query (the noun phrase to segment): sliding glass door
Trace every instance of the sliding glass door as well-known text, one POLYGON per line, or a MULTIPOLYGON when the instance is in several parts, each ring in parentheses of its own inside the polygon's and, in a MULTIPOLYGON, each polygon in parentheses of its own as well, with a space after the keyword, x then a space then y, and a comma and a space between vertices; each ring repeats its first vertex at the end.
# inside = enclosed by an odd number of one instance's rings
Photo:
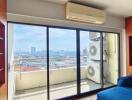
MULTIPOLYGON (((39 100, 46 100, 47 98, 47 59, 46 55, 47 51, 46 46, 46 27, 37 26, 29 25, 17 24, 13 24, 9 26, 12 26, 12 31, 8 32, 10 37, 9 38, 8 47, 10 47, 9 50, 9 54, 8 56, 10 61, 9 62, 11 69, 9 73, 10 73, 10 77, 9 82, 14 88, 13 90, 15 94, 14 95, 13 99, 16 100, 28 100, 31 98, 33 98, 37 100, 39 95, 39 100), (10 35, 11 33, 12 35, 12 36, 10 35)), ((9 90, 11 90, 11 87, 9 87, 9 90)))
MULTIPOLYGON (((14 93, 14 100, 29 100, 30 98, 42 100, 52 100, 69 97, 70 96, 80 95, 83 93, 91 93, 94 91, 116 85, 119 74, 119 34, 113 33, 101 32, 77 29, 75 28, 66 28, 49 26, 29 25, 22 24, 10 23, 8 29, 8 62, 11 67, 10 68, 12 72, 9 76, 10 84, 14 84, 11 86, 16 88, 11 92, 14 93)), ((9 85, 9 90, 10 89, 11 85, 9 85)))
POLYGON ((49 83, 50 87, 49 85, 50 91, 50 100, 54 100, 59 98, 63 98, 69 96, 76 95, 77 93, 77 76, 76 71, 77 73, 76 62, 76 30, 63 29, 55 28, 49 28, 49 70, 49 83))
POLYGON ((118 34, 112 33, 103 33, 104 38, 103 41, 104 46, 103 47, 103 54, 107 55, 105 56, 103 56, 105 60, 105 62, 103 64, 103 68, 105 72, 104 75, 103 79, 104 81, 104 87, 107 87, 112 86, 117 84, 117 80, 119 76, 118 77, 119 73, 119 41, 118 41, 119 39, 118 34))
POLYGON ((101 87, 101 72, 102 74, 101 65, 101 56, 100 56, 101 51, 100 47, 101 49, 100 43, 101 45, 100 36, 100 32, 96 32, 84 31, 80 31, 80 60, 81 58, 80 62, 81 66, 80 65, 81 79, 81 85, 80 83, 81 89, 81 93, 93 91, 92 90, 100 89, 101 87))

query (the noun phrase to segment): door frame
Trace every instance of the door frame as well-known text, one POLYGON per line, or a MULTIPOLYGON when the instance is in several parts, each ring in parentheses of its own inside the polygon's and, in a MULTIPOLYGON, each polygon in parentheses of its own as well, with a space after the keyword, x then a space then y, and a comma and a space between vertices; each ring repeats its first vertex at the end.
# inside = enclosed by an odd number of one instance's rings
MULTIPOLYGON (((30 25, 38 26, 42 26, 46 27, 47 33, 46 32, 47 37, 46 46, 47 44, 46 48, 47 46, 47 99, 50 100, 50 87, 49 83, 50 85, 49 72, 49 28, 67 29, 72 30, 76 30, 76 46, 77 48, 76 47, 77 52, 76 50, 77 54, 77 95, 74 95, 62 98, 60 99, 68 99, 82 97, 91 95, 96 93, 102 90, 104 90, 115 86, 117 85, 115 85, 108 87, 104 88, 103 85, 104 87, 103 82, 104 84, 103 80, 103 76, 101 73, 101 88, 87 92, 83 93, 81 93, 80 89, 80 31, 84 31, 99 32, 101 36, 100 48, 101 50, 100 49, 101 58, 100 56, 101 60, 101 70, 103 73, 103 55, 102 57, 103 51, 103 33, 108 33, 117 34, 118 40, 117 39, 118 43, 118 79, 121 75, 119 74, 121 74, 120 65, 120 33, 114 32, 101 31, 89 29, 76 28, 66 27, 60 26, 48 25, 36 24, 26 23, 20 22, 8 21, 7 23, 17 24, 30 25), (79 49, 77 49, 78 47, 79 49)), ((8 43, 8 38, 7 40, 7 45, 8 43)), ((8 56, 7 59, 8 61, 8 56)), ((8 27, 7 28, 8 30, 8 27)))

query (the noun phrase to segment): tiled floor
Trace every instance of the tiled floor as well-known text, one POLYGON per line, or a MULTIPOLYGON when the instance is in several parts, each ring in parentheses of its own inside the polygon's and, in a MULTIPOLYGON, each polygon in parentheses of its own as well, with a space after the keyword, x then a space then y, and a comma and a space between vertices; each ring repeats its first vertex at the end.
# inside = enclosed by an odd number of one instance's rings
MULTIPOLYGON (((38 95, 40 96, 33 96, 29 98, 20 98, 15 100, 47 100, 43 98, 45 97, 42 95, 38 95)), ((86 97, 78 99, 75 100, 96 100, 96 95, 94 95, 92 96, 86 97)))
MULTIPOLYGON (((76 86, 76 81, 72 82, 64 83, 61 84, 53 85, 49 88, 51 89, 50 92, 50 99, 53 100, 58 98, 62 98, 68 96, 76 94, 77 84, 76 86)), ((40 88, 36 88, 27 90, 17 91, 16 93, 16 97, 15 95, 14 100, 47 100, 47 96, 46 91, 47 93, 46 87, 38 87, 40 88)), ((94 83, 94 82, 87 79, 86 80, 82 80, 81 85, 81 91, 85 92, 88 91, 94 90, 100 88, 100 84, 94 83)), ((96 100, 96 96, 92 96, 90 97, 79 99, 80 100, 96 100)), ((112 84, 107 84, 107 86, 111 85, 112 84)))
MULTIPOLYGON (((27 97, 25 98, 26 97, 15 99, 16 100, 47 100, 45 99, 44 99, 44 95, 36 95, 38 96, 34 95, 36 96, 30 96, 28 99, 27 97)), ((96 95, 92 95, 94 96, 83 97, 85 98, 75 99, 78 100, 96 100, 96 95)))
POLYGON ((93 96, 85 97, 77 100, 96 100, 97 99, 96 95, 91 95, 93 96))

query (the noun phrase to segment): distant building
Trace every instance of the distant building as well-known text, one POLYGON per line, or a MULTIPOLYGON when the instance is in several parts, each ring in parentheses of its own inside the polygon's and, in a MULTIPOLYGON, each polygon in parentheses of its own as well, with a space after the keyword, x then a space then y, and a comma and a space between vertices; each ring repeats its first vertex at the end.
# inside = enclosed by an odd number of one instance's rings
POLYGON ((88 56, 88 51, 86 47, 84 50, 83 48, 83 56, 88 56))
POLYGON ((36 54, 36 47, 31 47, 31 55, 35 56, 36 54))

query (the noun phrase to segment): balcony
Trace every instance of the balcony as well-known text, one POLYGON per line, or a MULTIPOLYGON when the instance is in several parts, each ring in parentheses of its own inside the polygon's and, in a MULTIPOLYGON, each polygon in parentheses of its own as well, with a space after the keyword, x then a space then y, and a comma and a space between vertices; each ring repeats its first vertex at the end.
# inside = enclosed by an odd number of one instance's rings
MULTIPOLYGON (((14 95, 13 100, 32 100, 36 98, 37 100, 39 97, 39 100, 46 100, 47 98, 47 70, 40 70, 36 69, 38 70, 22 71, 17 71, 13 72, 14 74, 13 79, 14 77, 14 95)), ((76 74, 76 70, 74 67, 70 67, 68 68, 59 68, 50 70, 50 74, 49 72, 50 78, 50 96, 51 100, 52 100, 55 98, 62 98, 68 96, 75 95, 77 90, 76 74)), ((101 87, 100 83, 97 83, 92 80, 88 79, 87 74, 87 67, 83 66, 85 67, 81 67, 81 91, 83 92, 87 92, 93 90, 99 89, 101 87)), ((113 84, 111 83, 105 83, 105 86, 110 86, 113 84)), ((31 67, 30 69, 32 69, 31 67)))

